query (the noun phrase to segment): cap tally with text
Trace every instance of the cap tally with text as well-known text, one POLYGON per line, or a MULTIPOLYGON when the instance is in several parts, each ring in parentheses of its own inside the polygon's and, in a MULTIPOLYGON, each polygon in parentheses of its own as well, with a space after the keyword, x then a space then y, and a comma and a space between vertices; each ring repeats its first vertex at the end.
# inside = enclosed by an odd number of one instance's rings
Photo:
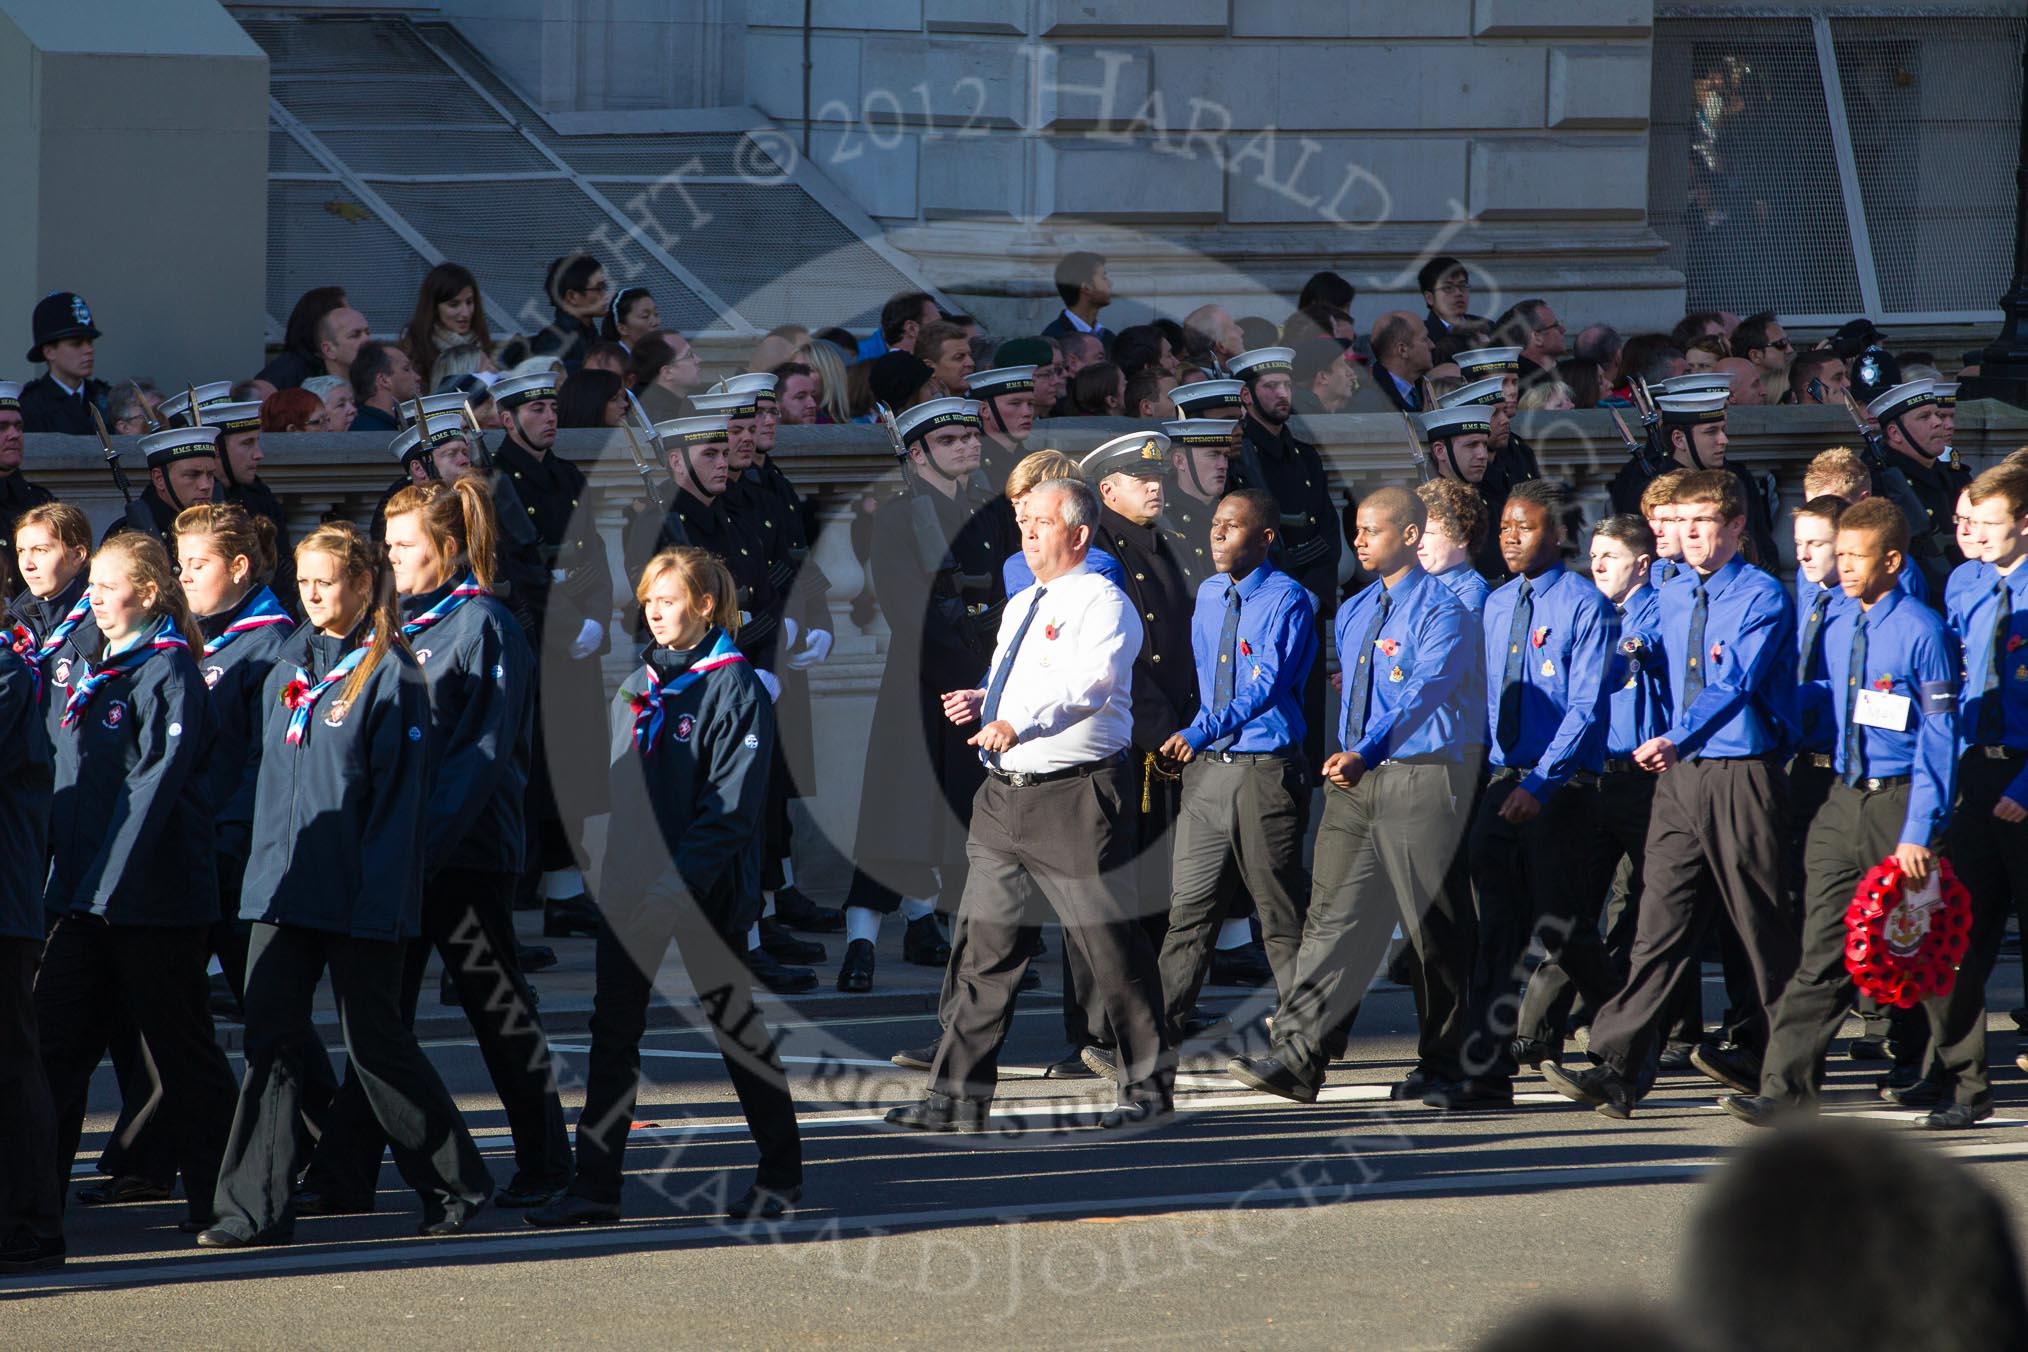
POLYGON ((726 377, 711 388, 710 393, 750 394, 755 402, 770 404, 777 402, 777 378, 774 374, 765 372, 748 372, 726 377))
POLYGON ((1229 455, 1234 450, 1232 440, 1234 424, 1232 420, 1220 419, 1190 418, 1163 422, 1162 429, 1172 443, 1194 448, 1213 449, 1229 455))
POLYGON ((1522 349, 1516 345, 1468 350, 1458 353, 1454 358, 1462 376, 1468 382, 1495 375, 1519 374, 1522 349))
POLYGON ((924 440, 932 431, 951 426, 979 428, 982 405, 978 401, 956 397, 945 397, 926 401, 908 409, 896 417, 896 430, 904 444, 924 440))
POLYGON ((1187 419, 1198 419, 1213 409, 1230 407, 1236 409, 1241 407, 1241 395, 1245 383, 1235 379, 1213 379, 1178 385, 1170 391, 1170 400, 1187 419))
POLYGON ((419 454, 432 453, 449 442, 466 440, 469 432, 461 411, 455 413, 425 410, 422 426, 412 423, 394 438, 389 449, 402 464, 419 454), (427 445, 423 442, 427 432, 427 445))
POLYGON ((1726 417, 1726 407, 1730 397, 1728 392, 1721 390, 1690 393, 1667 393, 1656 396, 1655 403, 1663 425, 1693 427, 1699 425, 1723 422, 1726 417))
POLYGON ((258 430, 261 405, 257 402, 227 403, 212 404, 204 402, 200 394, 200 413, 206 423, 217 428, 223 436, 258 430))
POLYGON ((1473 403, 1437 409, 1417 415, 1426 437, 1432 441, 1447 441, 1455 437, 1477 434, 1491 435, 1491 417, 1489 405, 1473 403))
POLYGON ((1922 406, 1936 403, 1935 381, 1925 378, 1897 385, 1884 392, 1867 405, 1867 413, 1884 423, 1922 406))
POLYGON ((102 333, 95 325, 90 309, 82 297, 72 291, 52 292, 38 301, 33 310, 31 323, 33 340, 25 359, 30 362, 41 362, 45 360, 42 348, 47 344, 71 338, 97 339, 102 333))
POLYGON ((1932 392, 1935 402, 1940 408, 1951 409, 1956 407, 1960 382, 1952 381, 1932 381, 1932 392))
POLYGON ((726 442, 729 434, 729 420, 721 413, 707 416, 696 416, 668 420, 654 425, 655 434, 665 442, 690 447, 726 442))
POLYGON ((691 396, 691 404, 700 413, 719 415, 729 420, 753 419, 758 412, 754 394, 750 392, 732 392, 715 390, 691 396))
MULTIPOLYGON (((214 381, 194 386, 200 415, 209 420, 208 411, 215 406, 227 403, 230 399, 232 386, 230 381, 214 381)), ((190 389, 178 392, 163 400, 158 412, 163 421, 187 417, 190 399, 190 389)))
POLYGON ((0 382, 0 410, 19 410, 19 405, 21 390, 21 384, 14 382, 0 382))
POLYGON ((1246 382, 1274 373, 1292 374, 1295 351, 1291 347, 1273 346, 1244 351, 1233 358, 1227 363, 1230 374, 1246 382))
POLYGON ((981 399, 1032 391, 1034 387, 1034 375, 1037 368, 1033 365, 1012 365, 974 371, 967 379, 967 389, 972 396, 981 399))
POLYGON ((493 392, 497 406, 503 410, 511 409, 535 400, 556 398, 558 383, 553 371, 541 371, 502 380, 494 385, 493 392))
MULTIPOLYGON (((462 418, 468 397, 459 391, 422 396, 419 400, 424 417, 433 419, 438 414, 452 414, 462 418)), ((411 400, 398 404, 398 410, 404 423, 411 422, 417 401, 411 400)))
POLYGON ((1439 397, 1438 406, 1441 410, 1473 405, 1490 405, 1499 403, 1505 398, 1506 376, 1494 375, 1460 386, 1439 397))
POLYGON ((1721 392, 1729 394, 1733 379, 1731 372, 1712 371, 1706 372, 1688 373, 1663 380, 1655 392, 1662 394, 1685 394, 1721 392))
POLYGON ((219 429, 211 426, 172 428, 142 436, 138 444, 150 469, 166 468, 175 461, 200 457, 215 457, 219 429))
POLYGON ((1088 482, 1096 485, 1112 474, 1124 473, 1141 477, 1161 477, 1167 472, 1170 441, 1166 433, 1141 431, 1108 440, 1083 457, 1078 467, 1088 482))

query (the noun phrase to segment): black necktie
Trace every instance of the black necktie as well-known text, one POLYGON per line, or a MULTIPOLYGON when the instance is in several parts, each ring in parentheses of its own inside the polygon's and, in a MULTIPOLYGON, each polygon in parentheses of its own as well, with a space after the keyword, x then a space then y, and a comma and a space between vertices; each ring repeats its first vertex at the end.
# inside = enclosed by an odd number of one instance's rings
MULTIPOLYGON (((982 708, 981 721, 982 726, 996 721, 1001 698, 1017 654, 1046 594, 1046 588, 1037 587, 1029 610, 1016 630, 990 680, 982 708)), ((986 753, 987 764, 998 766, 999 753, 986 753)))
POLYGON ((1992 636, 1982 688, 1976 740, 1983 745, 2002 745, 2005 737, 2005 720, 2001 688, 2011 626, 2011 599, 2005 578, 1997 579, 1992 590, 1993 621, 1992 636))
POLYGON ((1843 780, 1846 785, 1855 786, 1864 776, 1863 732, 1856 719, 1856 705, 1860 690, 1864 688, 1867 641, 1867 619, 1862 613, 1856 621, 1850 657, 1844 737, 1845 766, 1843 780))
POLYGON ((1496 736, 1498 746, 1504 752, 1511 752, 1520 736, 1525 657, 1524 650, 1532 629, 1532 582, 1524 576, 1520 582, 1508 635, 1509 649, 1505 662, 1499 700, 1496 736))
POLYGON ((1672 561, 1664 560, 1661 566, 1661 575, 1664 582, 1673 581, 1679 571, 1679 565, 1672 561))
POLYGON ((1821 635, 1821 626, 1832 594, 1826 589, 1820 588, 1813 600, 1803 628, 1800 646, 1800 664, 1798 670, 1798 679, 1804 681, 1809 680, 1821 635))
MULTIPOLYGON (((1225 615, 1223 621, 1219 646, 1218 666, 1214 676, 1213 713, 1223 712, 1230 704, 1234 696, 1238 660, 1237 639, 1241 610, 1241 598, 1235 585, 1228 583, 1225 615)), ((1238 730, 1234 730, 1210 743, 1208 750, 1225 751, 1237 742, 1238 730)))
POLYGON ((1374 650, 1391 610, 1391 595, 1382 584, 1375 583, 1382 587, 1382 598, 1362 642, 1355 668, 1347 712, 1347 733, 1343 740, 1348 751, 1363 735, 1371 692, 1375 663, 1374 650))
POLYGON ((1704 640, 1708 615, 1708 592, 1700 579, 1695 586, 1695 595, 1688 633, 1684 688, 1680 708, 1687 709, 1701 693, 1705 685, 1704 664, 1706 657, 1704 640))

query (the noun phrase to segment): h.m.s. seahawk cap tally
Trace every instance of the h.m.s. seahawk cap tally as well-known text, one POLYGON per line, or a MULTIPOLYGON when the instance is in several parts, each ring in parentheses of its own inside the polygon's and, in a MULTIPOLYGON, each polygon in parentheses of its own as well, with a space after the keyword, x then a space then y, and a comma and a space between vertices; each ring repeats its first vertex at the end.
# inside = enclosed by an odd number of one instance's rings
POLYGON ((171 428, 142 436, 139 445, 149 469, 165 468, 177 460, 201 457, 215 458, 219 429, 211 426, 171 428))
POLYGON ((1271 346, 1245 351, 1232 358, 1227 364, 1228 372, 1243 381, 1249 381, 1268 374, 1293 372, 1294 349, 1289 347, 1271 346))
POLYGON ((449 442, 468 440, 469 430, 461 412, 433 412, 426 409, 422 425, 412 423, 392 440, 390 448, 397 460, 404 463, 416 455, 433 452, 449 442))
POLYGON ((1494 375, 1457 387, 1438 398, 1438 409, 1448 409, 1472 405, 1489 405, 1499 403, 1504 399, 1506 380, 1504 376, 1494 375))
POLYGON ((1519 374, 1522 349, 1516 345, 1475 349, 1459 352, 1453 359, 1459 368, 1462 377, 1468 382, 1494 375, 1519 374))
POLYGON ((1187 420, 1198 419, 1214 408, 1240 408, 1244 382, 1236 379, 1210 379, 1175 386, 1170 393, 1170 399, 1187 420))
MULTIPOLYGON (((1108 440, 1083 457, 1079 464, 1082 475, 1090 483, 1096 485, 1112 474, 1124 473, 1141 477, 1162 477, 1168 471, 1170 439, 1165 433, 1139 431, 1108 440)), ((1219 426, 1229 428, 1230 424, 1221 422, 1219 426)))
POLYGON ((966 379, 968 393, 974 397, 983 399, 1033 390, 1036 367, 1032 365, 1014 365, 974 371, 966 379))
POLYGON ((1935 380, 1925 378, 1899 384, 1885 391, 1867 405, 1867 412, 1883 423, 1924 405, 1936 403, 1935 380))
POLYGON ((926 401, 908 409, 896 417, 896 431, 904 443, 924 440, 934 430, 954 426, 976 428, 980 426, 981 402, 959 397, 944 397, 926 401))
POLYGON ((554 372, 545 370, 501 380, 493 386, 493 394, 497 406, 504 410, 537 400, 556 398, 558 382, 554 372))
POLYGON ((1664 425, 1690 427, 1725 421, 1729 393, 1725 391, 1705 391, 1693 393, 1667 393, 1656 396, 1655 405, 1664 425))
POLYGON ((1456 437, 1476 434, 1491 435, 1491 411, 1488 405, 1473 403, 1427 411, 1417 416, 1426 437, 1432 441, 1447 441, 1456 437))

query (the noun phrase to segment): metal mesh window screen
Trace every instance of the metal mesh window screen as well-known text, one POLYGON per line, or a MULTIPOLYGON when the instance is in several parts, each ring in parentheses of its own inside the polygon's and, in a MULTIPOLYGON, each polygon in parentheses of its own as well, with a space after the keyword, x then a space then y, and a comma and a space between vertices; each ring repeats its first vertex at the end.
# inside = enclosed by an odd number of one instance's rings
POLYGON ((268 173, 327 173, 326 167, 298 143, 285 129, 271 125, 269 133, 269 152, 268 173))
POLYGON ((382 73, 426 63, 441 69, 441 64, 410 28, 381 18, 322 17, 305 19, 244 19, 241 26, 268 55, 273 69, 293 75, 323 77, 382 73))
POLYGON ((377 333, 391 333, 406 321, 429 263, 338 182, 269 180, 267 303, 269 315, 288 316, 300 294, 314 286, 344 284, 352 305, 366 315, 377 333))
POLYGON ((2019 151, 2017 114, 2021 104, 2021 43, 2028 24, 2019 19, 1833 19, 1831 25, 1857 171, 1884 306, 1890 311, 1917 313, 1981 311, 1994 307, 2011 276, 2015 197, 2011 171, 2019 151))
POLYGON ((464 81, 448 73, 431 57, 434 69, 419 65, 407 71, 369 75, 350 75, 339 81, 319 77, 271 76, 270 92, 287 110, 311 128, 407 126, 499 126, 498 115, 464 81))
POLYGON ((1655 25, 1653 100, 1650 152, 1650 223, 1670 245, 1665 262, 1685 272, 1689 308, 1721 308, 1744 314, 1767 307, 1785 314, 1856 314, 1862 306, 1811 27, 1807 19, 1658 19, 1655 25))
POLYGON ((643 136, 558 137, 549 142, 553 150, 584 175, 658 176, 682 169, 690 175, 727 177, 753 171, 769 177, 776 172, 773 161, 743 133, 643 136))
POLYGON ((318 132, 318 138, 356 173, 367 178, 383 175, 437 175, 490 176, 556 173, 553 164, 516 132, 508 128, 447 130, 422 126, 386 129, 318 132))

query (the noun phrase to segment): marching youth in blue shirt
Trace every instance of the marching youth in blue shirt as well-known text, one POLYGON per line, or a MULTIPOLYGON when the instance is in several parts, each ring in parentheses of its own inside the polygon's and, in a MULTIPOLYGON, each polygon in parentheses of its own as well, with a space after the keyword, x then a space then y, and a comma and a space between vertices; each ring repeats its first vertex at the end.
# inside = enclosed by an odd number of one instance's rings
MULTIPOLYGON (((1834 574, 1827 583, 1811 582, 1799 566, 1796 577, 1797 693, 1794 715, 1796 750, 1821 754, 1832 753, 1837 734, 1831 688, 1825 681, 1826 634, 1831 620, 1856 607, 1856 602, 1845 595, 1834 574)), ((1902 576, 1919 575, 1914 567, 1904 568, 1902 576)))
POLYGON ((1391 589, 1378 580, 1345 602, 1338 611, 1334 628, 1342 669, 1341 746, 1359 756, 1369 770, 1387 760, 1424 757, 1461 761, 1464 747, 1483 742, 1483 657, 1473 617, 1449 590, 1416 565, 1391 589))
MULTIPOLYGON (((2028 567, 2017 566, 2003 575, 1992 564, 1969 562, 1954 570, 1945 588, 1949 603, 1949 626, 1962 642, 1964 680, 1961 721, 1964 740, 1970 745, 1993 745, 2028 751, 2028 623, 2023 623, 2018 613, 2028 606, 2028 567)), ((2004 796, 2018 803, 2028 803, 2028 768, 2011 781, 2004 796)))
POLYGON ((1300 747, 1307 730, 1302 710, 1302 690, 1319 648, 1312 600, 1300 583, 1265 560, 1237 583, 1224 573, 1207 578, 1199 588, 1190 629, 1201 704, 1191 723, 1178 734, 1199 754, 1219 741, 1217 749, 1252 754, 1300 747), (1221 664, 1231 668, 1229 693, 1218 689, 1221 664), (1228 616, 1236 610, 1236 625, 1227 643, 1228 616))
POLYGON ((1870 778, 1911 777, 1910 793, 1899 842, 1928 848, 1941 837, 1953 800, 1957 754, 1958 646, 1940 617, 1899 587, 1865 611, 1855 602, 1835 615, 1826 631, 1827 689, 1835 721, 1834 765, 1847 784, 1870 778), (1882 697, 1880 712, 1862 711, 1861 700, 1882 697), (1855 644, 1855 630, 1865 629, 1863 648, 1855 644), (1863 658, 1863 667, 1855 668, 1854 657, 1863 658))
POLYGON ((1484 609, 1483 630, 1491 766, 1527 770, 1520 787, 1539 801, 1545 801, 1577 771, 1602 771, 1610 689, 1605 681, 1620 629, 1615 609, 1591 581, 1558 565, 1533 578, 1516 577, 1492 592, 1484 609))
POLYGON ((1666 661, 1659 647, 1659 613, 1656 587, 1645 585, 1636 588, 1619 608, 1620 637, 1607 664, 1605 684, 1609 692, 1609 715, 1604 756, 1614 760, 1631 760, 1634 749, 1662 733, 1670 721, 1666 661))
POLYGON ((1673 722, 1664 735, 1679 755, 1723 759, 1753 758, 1783 749, 1793 706, 1795 655, 1791 642, 1791 606, 1786 592, 1775 578, 1736 555, 1706 578, 1693 570, 1662 590, 1659 601, 1663 648, 1676 705, 1673 722))

